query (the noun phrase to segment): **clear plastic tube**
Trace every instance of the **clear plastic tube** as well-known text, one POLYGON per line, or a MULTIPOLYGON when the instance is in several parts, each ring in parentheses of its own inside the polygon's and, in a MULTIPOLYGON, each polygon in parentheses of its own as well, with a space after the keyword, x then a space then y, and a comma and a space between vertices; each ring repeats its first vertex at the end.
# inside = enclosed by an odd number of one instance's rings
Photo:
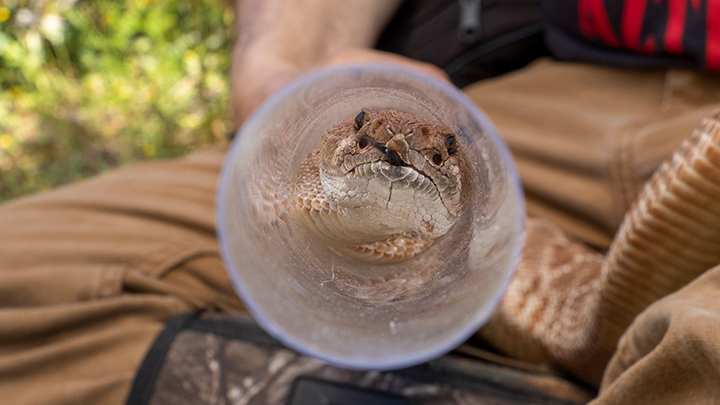
POLYGON ((335 365, 357 369, 393 369, 419 364, 453 349, 485 323, 500 300, 518 262, 522 244, 525 211, 521 186, 509 151, 486 116, 454 86, 422 74, 385 64, 347 66, 313 72, 299 79, 269 99, 251 116, 236 138, 224 165, 217 200, 218 235, 223 258, 236 290, 261 326, 289 347, 335 365), (375 265, 345 257, 329 248, 306 229, 294 210, 293 189, 299 163, 318 144, 326 129, 340 119, 354 115, 364 107, 388 107, 440 121, 452 129, 471 163, 472 197, 461 217, 449 231, 419 256, 401 263, 375 265))

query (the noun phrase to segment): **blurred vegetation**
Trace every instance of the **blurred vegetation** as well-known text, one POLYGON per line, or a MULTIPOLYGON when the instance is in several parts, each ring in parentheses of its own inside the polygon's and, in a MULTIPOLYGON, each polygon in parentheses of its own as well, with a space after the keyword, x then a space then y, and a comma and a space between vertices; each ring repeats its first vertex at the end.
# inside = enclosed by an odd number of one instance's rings
POLYGON ((115 166, 138 160, 179 156, 196 147, 224 140, 231 129, 228 75, 234 20, 231 1, 225 0, 0 0, 0 201, 83 178, 115 166))

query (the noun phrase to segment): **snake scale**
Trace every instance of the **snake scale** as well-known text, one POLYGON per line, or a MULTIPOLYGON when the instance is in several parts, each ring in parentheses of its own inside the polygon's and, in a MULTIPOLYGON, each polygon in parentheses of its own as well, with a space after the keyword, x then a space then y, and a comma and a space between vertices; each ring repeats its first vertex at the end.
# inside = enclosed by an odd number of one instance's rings
MULTIPOLYGON (((720 124, 717 113, 703 121, 646 184, 632 208, 628 211, 609 251, 604 255, 564 234, 560 229, 542 218, 527 217, 525 245, 517 272, 496 312, 477 334, 506 354, 530 362, 553 364, 596 387, 621 335, 636 315, 656 300, 676 290, 720 262, 720 124)), ((279 203, 282 197, 268 193, 264 215, 269 218, 294 208, 307 226, 337 251, 364 260, 383 263, 412 259, 422 263, 424 251, 453 225, 468 201, 469 187, 465 154, 449 127, 414 115, 388 109, 364 108, 357 115, 345 118, 328 129, 321 143, 301 163, 294 191, 294 201, 279 203)))

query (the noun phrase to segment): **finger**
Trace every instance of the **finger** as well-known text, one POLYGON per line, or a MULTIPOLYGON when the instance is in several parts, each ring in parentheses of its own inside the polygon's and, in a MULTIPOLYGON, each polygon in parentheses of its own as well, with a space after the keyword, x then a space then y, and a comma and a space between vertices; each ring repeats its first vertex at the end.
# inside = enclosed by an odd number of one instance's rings
POLYGON ((371 49, 361 48, 350 48, 337 53, 327 60, 324 67, 335 66, 352 63, 371 63, 375 62, 396 64, 431 75, 446 81, 450 82, 449 76, 441 69, 434 65, 409 58, 396 54, 371 49))

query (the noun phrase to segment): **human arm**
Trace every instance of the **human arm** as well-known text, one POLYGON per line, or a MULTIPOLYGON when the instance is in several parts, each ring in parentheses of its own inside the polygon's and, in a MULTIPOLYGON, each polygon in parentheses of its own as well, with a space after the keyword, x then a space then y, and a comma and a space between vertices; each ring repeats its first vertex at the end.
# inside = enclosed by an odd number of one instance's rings
POLYGON ((287 84, 299 75, 314 68, 336 65, 350 62, 380 62, 401 63, 441 77, 446 77, 442 71, 436 67, 399 56, 370 49, 403 0, 239 0, 237 4, 238 23, 239 27, 238 38, 234 48, 231 75, 235 123, 238 127, 264 99, 287 84))

